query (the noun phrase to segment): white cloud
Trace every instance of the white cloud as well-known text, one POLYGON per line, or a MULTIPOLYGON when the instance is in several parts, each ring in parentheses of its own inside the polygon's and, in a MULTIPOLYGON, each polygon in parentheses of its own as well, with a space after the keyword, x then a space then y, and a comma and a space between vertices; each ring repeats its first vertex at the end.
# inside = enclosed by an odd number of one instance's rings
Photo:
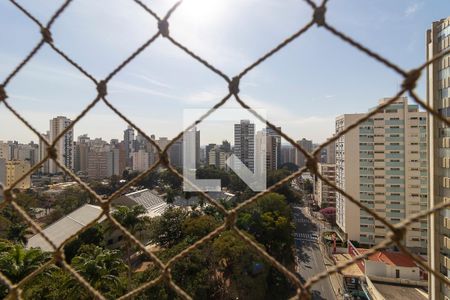
POLYGON ((404 12, 405 17, 409 17, 414 15, 422 6, 423 3, 419 2, 421 3, 414 3, 410 5, 406 8, 405 13, 404 12))

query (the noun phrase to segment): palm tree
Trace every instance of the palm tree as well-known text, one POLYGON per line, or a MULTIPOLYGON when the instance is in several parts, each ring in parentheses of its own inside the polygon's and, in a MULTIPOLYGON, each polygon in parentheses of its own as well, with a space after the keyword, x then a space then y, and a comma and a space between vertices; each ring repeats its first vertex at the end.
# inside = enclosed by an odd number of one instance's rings
MULTIPOLYGON (((131 208, 124 206, 119 206, 114 209, 116 209, 113 213, 113 217, 132 234, 135 235, 135 233, 139 231, 142 232, 145 228, 149 221, 148 217, 143 215, 148 211, 141 205, 136 205, 131 208)), ((131 243, 128 239, 126 242, 127 259, 128 269, 128 284, 132 283, 131 282, 131 256, 130 251, 131 247, 131 243)))
POLYGON ((50 258, 51 254, 47 252, 43 252, 39 248, 25 249, 22 244, 14 244, 2 241, 0 244, 0 271, 10 279, 15 284, 41 266, 46 261, 50 258))
POLYGON ((174 190, 172 188, 168 187, 165 190, 165 199, 168 204, 173 204, 176 195, 174 190))
POLYGON ((27 238, 26 236, 30 235, 33 233, 25 223, 12 223, 9 227, 7 231, 7 239, 16 242, 20 243, 24 245, 27 243, 27 238))
POLYGON ((80 250, 81 254, 73 258, 72 265, 95 289, 114 298, 124 293, 124 286, 119 275, 127 269, 126 266, 120 257, 120 252, 116 250, 106 250, 94 245, 85 245, 80 250))

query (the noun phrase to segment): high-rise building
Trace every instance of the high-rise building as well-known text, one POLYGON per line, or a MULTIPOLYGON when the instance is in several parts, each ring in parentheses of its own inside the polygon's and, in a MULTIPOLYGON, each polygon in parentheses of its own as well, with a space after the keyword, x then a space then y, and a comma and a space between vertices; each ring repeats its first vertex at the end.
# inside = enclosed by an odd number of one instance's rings
POLYGON ((295 158, 296 150, 293 146, 289 144, 290 145, 281 145, 281 165, 288 163, 296 164, 295 163, 295 158))
MULTIPOLYGON (((179 138, 181 139, 176 140, 170 147, 168 151, 169 160, 172 165, 176 167, 181 168, 183 165, 183 138, 179 138)), ((198 158, 199 156, 199 151, 198 153, 198 158)))
MULTIPOLYGON (((336 207, 336 191, 330 186, 324 182, 319 178, 315 182, 315 199, 320 208, 331 207, 336 207)), ((318 172, 332 183, 335 183, 335 164, 328 164, 319 163, 317 167, 318 172)))
MULTIPOLYGON (((25 173, 29 171, 31 167, 29 161, 10 160, 8 161, 4 159, 0 159, 0 182, 7 186, 11 186, 13 184, 22 177, 25 173)), ((28 175, 21 181, 13 187, 20 189, 27 189, 31 187, 31 177, 32 176, 28 175)))
POLYGON ((88 163, 88 157, 90 138, 85 134, 86 135, 79 136, 76 143, 75 142, 74 151, 74 171, 79 172, 87 173, 88 163))
POLYGON ((325 147, 326 154, 325 159, 325 163, 330 164, 335 164, 336 160, 336 156, 335 152, 336 152, 335 142, 333 142, 331 143, 325 147))
POLYGON ((0 142, 0 159, 11 160, 11 158, 9 152, 9 147, 8 143, 1 141, 0 142))
MULTIPOLYGON (((312 140, 308 140, 304 138, 301 140, 297 141, 297 145, 298 143, 305 151, 309 153, 313 151, 313 144, 312 140)), ((305 166, 306 164, 306 160, 304 154, 297 150, 296 153, 295 161, 296 165, 300 167, 301 168, 305 166)))
POLYGON ((228 167, 226 163, 226 161, 232 153, 228 151, 224 151, 222 146, 216 145, 214 146, 216 147, 211 148, 208 155, 208 160, 209 158, 208 165, 211 166, 215 166, 216 168, 223 169, 228 169, 228 167))
POLYGON ((184 152, 182 158, 184 159, 193 160, 191 161, 186 161, 186 165, 190 168, 194 168, 196 169, 200 168, 200 132, 195 127, 184 133, 183 138, 183 150, 184 152))
MULTIPOLYGON (((47 154, 47 147, 45 143, 41 140, 39 140, 39 160, 42 160, 47 154)), ((40 172, 47 174, 49 173, 49 160, 46 160, 42 165, 40 169, 40 172)), ((48 130, 45 134, 42 134, 43 137, 48 141, 50 141, 50 134, 48 130)))
POLYGON ((239 124, 234 124, 234 153, 242 162, 245 165, 253 172, 254 170, 254 163, 255 141, 255 125, 248 120, 241 120, 239 124))
POLYGON ((221 150, 224 152, 231 152, 231 144, 226 140, 224 140, 222 141, 221 150))
MULTIPOLYGON (((450 128, 441 122, 430 114, 428 130, 429 145, 430 185, 430 207, 450 201, 450 128)), ((450 209, 445 209, 430 216, 430 222, 429 265, 434 269, 450 279, 450 209)), ((429 106, 446 118, 450 117, 450 55, 448 54, 427 66, 427 101, 429 106)), ((450 41, 450 17, 432 23, 431 27, 427 32, 427 61, 449 49, 450 41)), ((430 299, 450 299, 450 288, 434 276, 430 276, 430 286, 429 291, 430 299)))
POLYGON ((101 179, 106 178, 111 176, 108 171, 108 162, 109 154, 108 156, 109 151, 105 151, 100 149, 92 149, 88 152, 87 159, 87 173, 88 177, 96 179, 101 179))
POLYGON ((143 149, 140 150, 136 152, 133 152, 132 156, 133 160, 133 170, 136 171, 142 172, 146 171, 149 167, 149 153, 148 153, 143 149))
POLYGON ((135 144, 134 136, 135 134, 134 130, 130 125, 124 132, 124 145, 126 160, 126 166, 128 167, 132 167, 132 153, 134 152, 135 144))
MULTIPOLYGON (((265 162, 266 166, 265 170, 277 170, 281 164, 281 136, 270 128, 266 128, 256 133, 255 148, 255 154, 261 155, 265 155, 265 159, 260 160, 265 162), (262 145, 263 142, 266 145, 262 145)), ((260 161, 257 159, 255 159, 255 164, 260 161)), ((260 170, 264 170, 261 166, 260 165, 260 170)), ((282 129, 279 127, 280 131, 282 129)))
MULTIPOLYGON (((405 96, 384 108, 384 109, 338 139, 336 143, 336 185, 363 204, 375 211, 393 225, 414 214, 427 209, 428 205, 427 190, 426 112, 419 112, 417 105, 409 105, 405 96)), ((370 247, 385 239, 387 228, 380 222, 338 193, 336 197, 336 222, 340 228, 350 240, 358 241, 360 245, 370 247)), ((423 254, 427 252, 427 220, 425 218, 418 221, 412 222, 403 241, 404 245, 415 252, 423 254)), ((336 133, 340 132, 358 120, 363 115, 359 114, 346 114, 336 118, 336 133)), ((384 103, 390 99, 382 99, 379 103, 384 103)))
MULTIPOLYGON (((73 128, 71 128, 58 140, 55 146, 58 160, 66 167, 73 170, 73 128)), ((57 137, 60 134, 71 124, 71 120, 63 116, 58 116, 50 121, 50 132, 49 138, 50 142, 54 141, 57 137)), ((53 174, 56 173, 61 172, 60 168, 56 164, 53 160, 49 160, 49 172, 53 174)))
MULTIPOLYGON (((267 147, 268 163, 267 168, 273 170, 278 169, 281 165, 281 136, 276 131, 269 127, 266 128, 267 138, 267 147)), ((281 127, 277 127, 277 129, 281 131, 281 127)))
MULTIPOLYGON (((205 165, 210 165, 211 163, 210 164, 210 159, 209 155, 212 149, 215 149, 216 145, 217 144, 211 143, 205 146, 205 165)), ((215 161, 215 157, 214 160, 212 161, 215 161)))

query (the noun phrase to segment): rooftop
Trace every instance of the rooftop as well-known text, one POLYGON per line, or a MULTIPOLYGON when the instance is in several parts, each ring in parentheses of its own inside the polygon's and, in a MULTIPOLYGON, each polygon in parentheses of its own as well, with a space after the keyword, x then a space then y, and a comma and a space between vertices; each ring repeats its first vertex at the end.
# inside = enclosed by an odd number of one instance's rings
MULTIPOLYGON (((58 247, 65 241, 99 216, 102 212, 101 207, 88 204, 85 204, 52 224, 44 229, 42 232, 58 247)), ((45 251, 53 251, 52 247, 40 234, 36 234, 29 239, 27 244, 27 248, 33 248, 38 247, 45 251)), ((102 216, 99 221, 102 221, 106 216, 102 216)))
MULTIPOLYGON (((345 268, 341 271, 342 275, 352 277, 364 277, 364 274, 360 269, 357 264, 351 264, 351 265, 345 268)), ((354 258, 349 254, 334 254, 333 257, 338 265, 340 263, 344 263, 354 258)))
POLYGON ((401 285, 392 284, 386 283, 373 282, 374 286, 378 291, 385 299, 394 300, 401 300, 405 299, 412 300, 423 300, 428 299, 427 293, 420 287, 401 285))
MULTIPOLYGON (((369 256, 367 259, 373 261, 378 262, 382 262, 389 265, 393 266, 406 267, 416 267, 417 265, 412 258, 405 254, 400 252, 383 251, 379 251, 369 256)), ((363 253, 367 252, 367 249, 358 249, 359 253, 363 253)))

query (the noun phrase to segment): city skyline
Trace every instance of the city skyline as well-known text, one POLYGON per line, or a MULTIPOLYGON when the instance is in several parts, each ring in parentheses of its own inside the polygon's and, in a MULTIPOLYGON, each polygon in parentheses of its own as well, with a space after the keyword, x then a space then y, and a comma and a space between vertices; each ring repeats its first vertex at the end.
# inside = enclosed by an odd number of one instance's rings
POLYGON ((450 21, 448 1, 406 0, 402 1, 254 0, 87 0, 20 3, 15 0, 0 2, 0 35, 6 40, 0 52, 0 121, 0 247, 0 298, 22 295, 26 298, 90 298, 163 297, 243 299, 412 299, 449 300, 450 294, 450 21))
MULTIPOLYGON (((399 88, 401 79, 377 63, 351 50, 339 40, 313 27, 312 34, 307 34, 256 69, 241 84, 242 97, 253 107, 267 109, 269 119, 275 124, 282 127, 288 135, 302 137, 321 142, 332 135, 335 115, 347 112, 363 111, 375 104, 377 99, 393 95, 399 88), (317 70, 326 70, 326 76, 317 70)), ((183 108, 209 107, 219 101, 227 92, 225 83, 191 58, 173 49, 166 43, 158 40, 137 59, 139 63, 132 63, 108 85, 108 99, 146 132, 172 138, 182 129, 181 118, 183 108)), ((237 73, 300 27, 311 17, 311 9, 301 2, 289 2, 282 5, 271 0, 261 2, 259 15, 248 14, 252 1, 235 1, 234 5, 226 5, 219 1, 217 5, 206 5, 203 10, 197 12, 184 2, 171 21, 171 33, 187 43, 196 52, 231 76, 237 73), (249 19, 243 32, 237 20, 243 15, 249 19), (257 36, 261 29, 271 35, 270 41, 257 36), (219 36, 211 34, 217 30, 224 33, 219 36), (187 21, 196 15, 194 23, 187 21), (207 17, 215 12, 215 18, 207 17)), ((433 20, 441 19, 445 6, 444 1, 426 4, 422 1, 383 1, 378 5, 352 0, 344 3, 332 2, 326 19, 359 41, 407 69, 423 63, 426 58, 423 31, 433 20), (351 7, 355 19, 344 18, 351 7)), ((119 28, 114 21, 102 17, 104 25, 114 29, 115 36, 107 34, 107 28, 99 25, 96 17, 104 13, 100 1, 94 4, 76 0, 56 24, 53 34, 55 41, 94 76, 101 78, 148 38, 140 28, 157 28, 133 3, 124 2, 109 3, 108 14, 119 16, 124 21, 119 28), (82 18, 83 22, 76 31, 70 28, 73 20, 82 18), (132 21, 124 11, 137 12, 132 21), (101 53, 102 59, 95 59, 101 53)), ((95 95, 95 87, 83 79, 80 73, 44 47, 8 86, 9 100, 39 132, 44 132, 47 120, 62 113, 72 120, 95 95)), ((38 32, 30 31, 25 17, 7 2, 1 2, 0 7, 0 19, 9 24, 1 33, 15 42, 5 46, 0 56, 2 77, 17 65, 25 52, 32 47, 39 37, 38 32), (22 37, 14 40, 16 33, 22 37)), ((101 103, 76 125, 75 132, 104 137, 108 141, 126 125, 101 103), (97 122, 105 126, 90 126, 97 122)), ((0 128, 0 137, 5 140, 27 141, 34 138, 33 134, 18 123, 14 116, 0 106, 0 118, 11 125, 0 128)), ((27 3, 28 8, 41 20, 46 20, 56 6, 27 3)), ((163 11, 171 4, 158 1, 152 5, 156 11, 163 11)), ((418 84, 418 94, 424 98, 425 94, 423 75, 418 84)), ((215 135, 204 134, 206 144, 215 135)))

